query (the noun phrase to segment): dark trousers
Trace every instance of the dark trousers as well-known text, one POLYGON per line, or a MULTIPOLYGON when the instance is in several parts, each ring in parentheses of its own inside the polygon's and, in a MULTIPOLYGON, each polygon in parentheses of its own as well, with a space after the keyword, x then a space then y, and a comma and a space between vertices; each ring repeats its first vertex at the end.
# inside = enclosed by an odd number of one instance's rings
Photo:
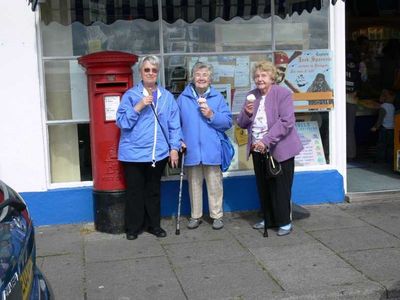
POLYGON ((379 130, 378 137, 376 157, 376 161, 379 162, 384 162, 392 164, 393 162, 394 140, 394 129, 386 129, 385 127, 381 126, 379 130))
POLYGON ((255 174, 261 209, 267 222, 267 227, 279 227, 291 223, 291 194, 294 172, 294 158, 281 162, 282 172, 283 174, 277 177, 271 178, 266 178, 265 172, 266 162, 263 154, 252 152, 253 163, 255 174))
POLYGON ((127 191, 125 214, 125 222, 126 232, 133 233, 137 233, 149 227, 154 228, 160 227, 160 195, 161 177, 166 165, 168 158, 157 162, 155 167, 151 167, 152 162, 147 162, 143 163, 139 162, 123 162, 126 183, 127 191))

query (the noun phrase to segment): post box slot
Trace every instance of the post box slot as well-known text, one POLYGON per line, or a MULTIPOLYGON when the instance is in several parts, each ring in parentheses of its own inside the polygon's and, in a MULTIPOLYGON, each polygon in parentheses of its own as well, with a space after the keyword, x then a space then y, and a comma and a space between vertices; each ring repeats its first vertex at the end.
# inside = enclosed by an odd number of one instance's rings
POLYGON ((99 92, 111 92, 116 90, 114 89, 121 90, 126 90, 128 87, 128 83, 126 82, 103 82, 99 83, 96 83, 96 91, 99 92))

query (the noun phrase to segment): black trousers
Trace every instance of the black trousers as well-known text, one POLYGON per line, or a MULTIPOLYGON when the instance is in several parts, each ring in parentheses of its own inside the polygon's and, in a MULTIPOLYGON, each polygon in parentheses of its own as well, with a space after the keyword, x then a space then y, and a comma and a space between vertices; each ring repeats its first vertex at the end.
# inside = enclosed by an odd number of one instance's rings
POLYGON ((266 162, 263 154, 256 152, 252 152, 253 163, 256 179, 257 188, 261 207, 264 217, 267 221, 267 227, 278 227, 286 225, 291 222, 291 194, 294 172, 294 158, 281 162, 282 172, 283 174, 277 177, 271 178, 266 178, 265 174, 266 162))
POLYGON ((125 222, 126 232, 133 233, 137 233, 148 228, 148 227, 155 228, 160 227, 160 195, 161 177, 166 165, 168 158, 157 162, 155 167, 152 167, 152 162, 123 162, 127 191, 125 214, 125 222))

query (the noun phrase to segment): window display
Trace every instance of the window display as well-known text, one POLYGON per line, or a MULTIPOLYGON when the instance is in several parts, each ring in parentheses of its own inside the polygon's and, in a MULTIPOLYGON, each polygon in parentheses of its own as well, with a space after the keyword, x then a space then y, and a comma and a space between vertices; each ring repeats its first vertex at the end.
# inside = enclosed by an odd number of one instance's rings
MULTIPOLYGON (((92 8, 83 2, 82 13, 76 2, 65 13, 61 7, 56 8, 47 3, 41 7, 41 27, 46 89, 47 123, 49 130, 52 182, 89 180, 79 172, 84 162, 79 157, 81 140, 76 128, 89 123, 86 78, 84 71, 77 65, 76 58, 90 53, 107 50, 123 51, 137 55, 154 54, 160 57, 163 68, 158 81, 177 97, 190 81, 190 70, 197 61, 209 62, 214 68, 214 83, 225 95, 234 117, 240 112, 248 92, 254 85, 251 72, 252 67, 257 61, 265 59, 276 62, 280 75, 278 83, 292 90, 298 124, 299 131, 304 131, 303 140, 308 150, 295 164, 301 166, 323 165, 329 162, 329 111, 334 109, 332 70, 332 54, 329 50, 329 0, 324 0, 314 10, 279 1, 275 5, 276 10, 272 16, 270 2, 258 4, 243 2, 243 7, 234 2, 229 12, 218 6, 209 8, 208 2, 201 1, 201 5, 182 4, 158 1, 131 4, 132 7, 119 7, 117 2, 113 10, 99 4, 92 8), (76 147, 76 151, 68 152, 73 156, 67 160, 60 159, 60 154, 66 142, 69 148, 76 147), (71 169, 70 176, 63 179, 58 171, 64 168, 71 169), (57 12, 69 16, 70 22, 60 22, 57 12), (69 139, 62 139, 64 131, 60 128, 68 128, 69 139), (162 5, 162 15, 158 17, 158 5, 162 5), (206 4, 207 10, 201 9, 206 4), (69 163, 71 168, 64 166, 69 163)), ((246 131, 235 126, 228 133, 234 144, 236 155, 228 172, 252 171, 252 162, 246 160, 245 147, 246 131)), ((134 82, 138 80, 137 66, 133 66, 134 82)), ((172 169, 166 174, 176 174, 172 169)))

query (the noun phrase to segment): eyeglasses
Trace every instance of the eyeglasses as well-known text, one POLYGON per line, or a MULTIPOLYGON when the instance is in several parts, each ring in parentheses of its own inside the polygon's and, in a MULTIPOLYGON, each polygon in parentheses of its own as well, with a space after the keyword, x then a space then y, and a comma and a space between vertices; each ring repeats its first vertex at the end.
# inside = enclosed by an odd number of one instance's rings
POLYGON ((194 73, 193 76, 195 78, 209 78, 209 73, 194 73))
POLYGON ((150 71, 153 73, 158 73, 158 69, 154 68, 145 68, 143 69, 145 73, 150 73, 150 71))

